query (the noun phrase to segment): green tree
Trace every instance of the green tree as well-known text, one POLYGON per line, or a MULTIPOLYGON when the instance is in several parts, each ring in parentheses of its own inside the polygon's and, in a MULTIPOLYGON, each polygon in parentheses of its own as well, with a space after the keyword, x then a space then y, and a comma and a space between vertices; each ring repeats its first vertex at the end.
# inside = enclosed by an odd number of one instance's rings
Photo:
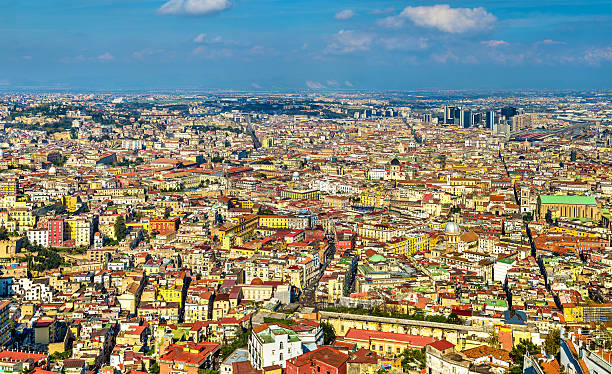
POLYGON ((544 342, 544 350, 549 354, 555 356, 559 353, 560 349, 560 328, 555 328, 548 333, 544 342))
POLYGON ((119 242, 120 241, 121 241, 127 236, 126 231, 125 219, 124 219, 123 215, 119 215, 116 220, 114 224, 114 228, 115 236, 119 242))
POLYGON ((324 344, 328 345, 332 344, 336 337, 336 335, 334 327, 330 324, 326 322, 321 322, 321 327, 323 331, 324 339, 324 344))
POLYGON ((72 355, 72 349, 70 349, 63 352, 55 352, 49 356, 49 360, 50 362, 54 362, 59 360, 63 360, 71 357, 72 355))
POLYGON ((273 210, 272 210, 268 208, 262 208, 264 209, 260 209, 257 213, 259 215, 272 215, 274 214, 273 210))
POLYGON ((461 325, 465 324, 464 323, 462 319, 455 313, 453 312, 454 313, 450 313, 448 317, 446 319, 446 323, 461 325))
POLYGON ((425 368, 426 362, 425 349, 423 348, 422 350, 416 349, 407 349, 402 352, 401 357, 402 358, 401 363, 404 370, 406 373, 412 366, 416 365, 419 368, 425 368))
POLYGON ((524 359, 524 356, 528 353, 531 355, 538 354, 540 351, 540 347, 534 344, 531 340, 521 339, 519 343, 515 345, 510 354, 511 357, 516 365, 522 367, 524 359))
POLYGON ((154 363, 150 365, 149 369, 149 373, 155 374, 159 374, 160 370, 160 368, 156 361, 154 363))
POLYGON ((500 348, 501 344, 498 336, 493 330, 489 335, 488 339, 487 340, 487 344, 492 347, 496 348, 500 348))
POLYGON ((552 212, 549 210, 548 210, 545 215, 545 219, 548 224, 552 224, 553 223, 552 216, 552 212))

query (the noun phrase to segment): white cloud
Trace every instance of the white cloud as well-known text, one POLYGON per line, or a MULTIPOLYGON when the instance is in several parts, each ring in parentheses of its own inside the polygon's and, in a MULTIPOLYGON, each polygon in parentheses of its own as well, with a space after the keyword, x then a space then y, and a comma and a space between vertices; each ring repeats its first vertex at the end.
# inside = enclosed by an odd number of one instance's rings
POLYGON ((503 40, 490 40, 486 41, 483 41, 480 43, 489 47, 496 47, 505 46, 509 45, 509 43, 503 40))
POLYGON ((326 51, 330 53, 338 53, 342 54, 347 53, 351 53, 357 51, 364 51, 369 50, 374 39, 374 35, 368 33, 351 30, 341 30, 335 34, 331 43, 327 46, 326 51))
POLYGON ((338 19, 339 20, 346 20, 354 17, 356 14, 353 10, 349 9, 345 9, 347 10, 343 10, 335 14, 334 18, 338 19))
POLYGON ((334 86, 338 85, 338 82, 334 80, 327 80, 326 82, 328 86, 334 86))
POLYGON ((261 89, 262 87, 258 84, 253 82, 252 84, 251 82, 251 87, 257 89, 261 89))
POLYGON ((534 46, 539 47, 537 46, 546 45, 564 45, 568 43, 561 41, 557 41, 549 39, 544 39, 546 40, 539 41, 534 43, 534 46))
POLYGON ((445 63, 449 61, 453 61, 455 62, 459 60, 457 56, 453 53, 449 51, 445 52, 447 53, 441 54, 433 54, 431 57, 437 62, 441 63, 445 63))
POLYGON ((433 28, 450 33, 461 33, 486 30, 492 28, 497 19, 494 15, 488 12, 483 7, 471 8, 452 8, 447 4, 439 4, 432 6, 420 6, 414 7, 408 6, 398 15, 385 18, 380 22, 385 26, 397 28, 403 26, 406 20, 408 20, 419 26, 433 28))
POLYGON ((206 39, 206 33, 201 33, 197 35, 193 40, 194 43, 203 43, 206 39))
POLYGON ((353 87, 353 85, 350 81, 346 81, 344 82, 347 87, 353 87))
POLYGON ((251 55, 261 55, 265 54, 265 50, 263 46, 260 45, 256 45, 248 49, 247 53, 251 55))
POLYGON ((160 55, 166 52, 162 49, 158 49, 146 48, 141 50, 135 51, 132 53, 132 57, 138 59, 144 59, 151 56, 156 55, 160 55))
POLYGON ((418 38, 409 36, 407 37, 391 37, 379 38, 377 42, 378 43, 388 50, 417 50, 426 49, 428 46, 428 39, 423 37, 418 38))
POLYGON ((232 2, 229 0, 169 0, 158 9, 158 13, 165 15, 186 15, 199 16, 217 13, 228 9, 232 6, 232 2))
POLYGON ((6 86, 10 85, 10 81, 6 80, 0 80, 0 86, 6 86))
POLYGON ((227 58, 233 55, 233 51, 227 48, 216 49, 212 49, 203 45, 199 45, 191 51, 192 55, 196 56, 200 56, 208 59, 223 58, 227 58))
POLYGON ((317 90, 318 89, 324 89, 325 87, 324 85, 319 82, 312 81, 308 80, 307 82, 306 80, 306 85, 308 88, 317 90))
POLYGON ((379 9, 375 9, 371 11, 371 14, 376 15, 388 14, 393 12, 395 8, 391 7, 387 7, 389 8, 379 9))
POLYGON ((208 48, 204 46, 199 46, 195 48, 194 48, 192 52, 192 54, 197 55, 202 54, 207 51, 208 48))
POLYGON ((97 59, 101 61, 111 61, 115 59, 115 57, 108 52, 105 52, 105 53, 98 56, 97 59))
POLYGON ((587 50, 584 56, 584 61, 588 63, 588 64, 597 65, 603 62, 612 62, 612 46, 601 48, 594 48, 587 50))

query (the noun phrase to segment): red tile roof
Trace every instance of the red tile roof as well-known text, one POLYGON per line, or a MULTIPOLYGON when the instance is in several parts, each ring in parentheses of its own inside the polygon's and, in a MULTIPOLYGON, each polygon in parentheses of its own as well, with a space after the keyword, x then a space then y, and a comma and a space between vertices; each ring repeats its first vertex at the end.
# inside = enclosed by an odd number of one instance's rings
POLYGON ((305 353, 297 357, 288 360, 287 364, 299 367, 310 364, 311 362, 316 361, 322 362, 335 368, 341 368, 344 364, 345 366, 349 356, 331 347, 324 346, 313 351, 305 353))
POLYGON ((220 349, 221 344, 209 342, 195 343, 190 342, 183 345, 170 345, 165 352, 160 358, 161 361, 171 362, 183 362, 190 365, 200 366, 208 357, 216 352, 220 349))

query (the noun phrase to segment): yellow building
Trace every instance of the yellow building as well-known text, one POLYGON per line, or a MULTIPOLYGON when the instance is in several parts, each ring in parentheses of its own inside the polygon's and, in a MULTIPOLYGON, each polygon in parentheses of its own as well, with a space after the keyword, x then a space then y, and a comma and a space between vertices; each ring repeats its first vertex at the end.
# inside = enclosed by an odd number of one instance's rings
POLYGON ((288 216, 284 215, 259 215, 259 227, 278 228, 288 228, 288 216))
POLYGON ((544 219, 548 211, 550 211, 553 218, 565 217, 568 218, 584 218, 594 221, 598 221, 601 217, 602 212, 597 203, 595 197, 591 196, 567 196, 545 195, 538 196, 537 205, 537 213, 539 219, 544 219))
POLYGON ((361 205, 366 206, 372 207, 379 208, 383 207, 384 203, 385 197, 384 191, 380 188, 375 188, 371 187, 366 189, 362 192, 360 197, 361 205))
POLYGON ((320 196, 320 192, 317 190, 282 190, 281 193, 281 198, 296 199, 304 200, 305 199, 313 199, 318 200, 320 196))
POLYGON ((0 196, 9 195, 16 195, 18 191, 18 182, 17 178, 10 178, 6 180, 1 182, 0 183, 0 196))
POLYGON ((565 321, 568 322, 584 322, 583 315, 583 307, 579 305, 576 305, 572 304, 570 305, 564 305, 563 309, 563 313, 565 321))
POLYGON ((407 256, 417 252, 423 252, 429 250, 429 236, 426 234, 411 234, 404 237, 395 238, 390 241, 386 245, 387 250, 397 254, 405 255, 407 256))
POLYGON ((74 196, 66 195, 62 197, 62 204, 66 206, 66 210, 71 213, 75 212, 78 208, 77 209, 78 199, 79 201, 78 196, 74 196))
POLYGON ((246 240, 252 236, 254 231, 258 227, 259 218, 256 214, 252 214, 233 218, 234 222, 228 222, 226 223, 218 229, 217 235, 221 243, 221 248, 226 250, 231 248, 234 245, 242 245, 246 240))
POLYGON ((157 300, 169 302, 175 302, 182 303, 182 288, 171 286, 167 288, 161 287, 157 289, 157 300))
POLYGON ((8 211, 10 218, 17 223, 18 229, 19 231, 29 229, 35 226, 36 220, 31 211, 24 208, 19 209, 12 209, 8 211))

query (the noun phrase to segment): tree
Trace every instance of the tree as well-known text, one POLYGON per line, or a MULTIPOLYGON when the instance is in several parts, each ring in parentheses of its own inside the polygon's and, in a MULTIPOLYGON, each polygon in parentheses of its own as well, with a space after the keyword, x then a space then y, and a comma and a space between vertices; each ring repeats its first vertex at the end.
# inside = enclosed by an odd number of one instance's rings
POLYGON ((49 360, 50 362, 54 362, 59 360, 63 360, 71 357, 72 355, 72 349, 70 349, 63 352, 55 352, 49 356, 49 360))
POLYGON ((515 345, 510 354, 511 357, 516 365, 522 367, 524 359, 524 357, 528 352, 530 356, 531 355, 538 354, 540 351, 540 347, 534 344, 531 340, 521 339, 519 343, 515 345))
POLYGON ((572 162, 575 162, 577 158, 577 152, 574 150, 572 150, 570 154, 570 158, 572 162))
POLYGON ((150 365, 149 369, 149 373, 155 374, 159 374, 160 370, 160 368, 156 361, 154 363, 150 365))
POLYGON ((552 224, 553 223, 552 216, 552 212, 549 210, 548 210, 545 215, 545 219, 548 224, 552 224))
POLYGON ((447 318, 446 323, 452 324, 463 325, 463 321, 457 314, 453 312, 452 314, 451 312, 447 318))
POLYGON ((489 335, 488 339, 487 340, 487 344, 492 347, 496 348, 500 348, 501 344, 498 336, 493 330, 489 335))
POLYGON ((559 353, 560 349, 560 328, 555 328, 548 333, 544 342, 544 349, 549 355, 555 356, 559 353))
POLYGON ((330 324, 326 322, 321 322, 321 327, 323 331, 324 339, 324 345, 328 345, 332 344, 336 337, 336 335, 334 327, 330 324))
POLYGON ((7 240, 9 239, 8 230, 4 227, 0 227, 0 240, 7 240))
POLYGON ((119 242, 120 241, 121 241, 127 236, 126 231, 125 219, 124 219, 123 215, 119 215, 116 220, 114 224, 114 228, 115 236, 119 242))
POLYGON ((422 350, 416 349, 407 349, 402 352, 401 356, 402 360, 401 361, 402 367, 405 372, 411 369, 410 366, 412 365, 416 365, 420 368, 425 368, 426 362, 425 349, 423 348, 422 350))

